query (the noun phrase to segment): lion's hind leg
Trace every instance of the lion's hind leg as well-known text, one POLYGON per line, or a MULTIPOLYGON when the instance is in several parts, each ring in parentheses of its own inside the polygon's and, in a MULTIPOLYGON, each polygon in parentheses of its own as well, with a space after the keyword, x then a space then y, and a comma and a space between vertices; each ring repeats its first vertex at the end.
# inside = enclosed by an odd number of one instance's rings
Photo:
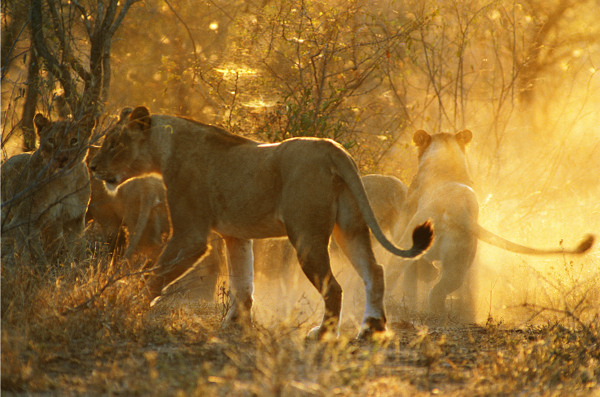
POLYGON ((461 287, 465 279, 467 272, 471 266, 475 256, 477 245, 477 240, 468 236, 460 241, 456 240, 444 241, 440 248, 441 276, 439 280, 429 292, 429 310, 434 313, 444 313, 446 308, 445 304, 447 296, 461 287))
POLYGON ((384 271, 382 266, 377 263, 372 249, 370 235, 366 225, 358 230, 347 230, 338 225, 334 229, 334 233, 336 241, 364 282, 366 302, 359 339, 367 338, 375 332, 381 332, 386 330, 386 319, 383 301, 385 291, 384 280, 384 271))
MULTIPOLYGON (((412 261, 407 265, 402 273, 402 289, 403 297, 408 305, 412 308, 418 308, 420 303, 418 297, 420 289, 419 282, 426 283, 432 283, 439 275, 439 270, 432 262, 422 257, 415 261, 412 261)), ((399 272, 395 272, 396 278, 394 282, 399 280, 398 276, 399 272)))
POLYGON ((337 332, 341 312, 342 298, 342 288, 333 275, 330 264, 330 260, 328 250, 328 238, 316 238, 305 233, 301 237, 295 236, 292 232, 290 235, 290 241, 296 250, 299 263, 305 275, 322 296, 324 300, 325 306, 324 314, 321 324, 310 331, 309 335, 309 339, 320 339, 327 333, 331 331, 337 332))
MULTIPOLYGON (((337 193, 332 182, 333 177, 328 168, 322 167, 312 171, 288 175, 283 187, 280 212, 289 239, 296 252, 297 257, 304 274, 321 295, 324 300, 325 308, 321 324, 310 331, 308 338, 313 339, 320 339, 329 332, 337 332, 340 318, 342 302, 342 288, 332 273, 328 248, 332 231, 334 227, 336 206, 334 202, 337 193)), ((312 169, 307 165, 306 171, 312 169)))

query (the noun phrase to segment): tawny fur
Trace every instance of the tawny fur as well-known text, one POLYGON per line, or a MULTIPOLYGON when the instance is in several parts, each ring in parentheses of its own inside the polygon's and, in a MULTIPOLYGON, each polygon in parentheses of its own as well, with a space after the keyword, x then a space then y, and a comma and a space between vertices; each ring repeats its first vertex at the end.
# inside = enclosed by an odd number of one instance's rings
MULTIPOLYGON (((434 312, 444 312, 446 297, 462 285, 475 256, 479 239, 504 249, 519 253, 540 255, 547 254, 580 254, 590 249, 594 239, 590 234, 574 249, 535 249, 516 244, 502 238, 488 231, 479 225, 478 220, 479 207, 476 196, 472 188, 465 157, 465 148, 472 138, 472 131, 466 130, 454 134, 442 133, 431 135, 420 129, 414 135, 413 139, 418 149, 419 164, 417 173, 409 188, 407 203, 408 224, 399 223, 394 234, 394 240, 403 243, 409 242, 413 227, 426 219, 432 219, 435 227, 436 239, 430 250, 419 259, 406 266, 403 284, 408 300, 414 302, 418 278, 433 281, 438 274, 432 263, 437 262, 441 271, 438 281, 429 292, 429 309, 434 312)), ((391 259, 390 270, 398 266, 397 261, 391 259)))
MULTIPOLYGON (((128 259, 135 255, 142 255, 150 259, 155 259, 170 232, 170 224, 165 189, 161 178, 155 174, 131 179, 118 186, 114 191, 110 191, 103 182, 95 178, 91 178, 91 198, 86 216, 86 222, 92 221, 98 224, 102 232, 102 237, 109 245, 112 251, 123 252, 124 258, 128 259), (123 236, 126 229, 128 237, 126 242, 123 236)), ((100 148, 92 145, 88 157, 88 164, 100 148)))
MULTIPOLYGON (((382 245, 397 255, 412 257, 419 255, 428 248, 433 238, 431 227, 428 223, 415 228, 413 247, 406 251, 399 249, 387 240, 376 221, 354 162, 340 145, 330 140, 309 138, 293 139, 276 144, 260 143, 192 120, 165 115, 151 115, 145 107, 138 107, 130 114, 128 123, 108 134, 90 167, 96 176, 110 183, 120 184, 133 177, 154 173, 161 173, 166 189, 172 224, 172 236, 158 260, 154 276, 148 283, 150 297, 159 296, 162 289, 192 266, 206 252, 208 231, 213 230, 223 236, 228 251, 230 280, 233 302, 225 324, 250 320, 253 289, 252 239, 287 236, 296 250, 303 271, 324 298, 325 311, 322 323, 336 327, 339 321, 342 292, 330 269, 328 247, 331 233, 365 282, 367 301, 364 315, 362 336, 385 329, 383 268, 376 263, 371 246, 369 228, 382 245)), ((329 327, 317 327, 312 335, 321 335, 329 327)))
POLYGON ((53 259, 60 250, 73 251, 83 232, 85 214, 90 196, 89 175, 84 161, 90 132, 93 127, 92 117, 84 117, 79 123, 69 119, 56 122, 52 122, 39 113, 34 120, 41 145, 35 152, 19 154, 8 159, 1 167, 2 187, 2 224, 3 254, 17 253, 26 261, 47 263, 53 259))

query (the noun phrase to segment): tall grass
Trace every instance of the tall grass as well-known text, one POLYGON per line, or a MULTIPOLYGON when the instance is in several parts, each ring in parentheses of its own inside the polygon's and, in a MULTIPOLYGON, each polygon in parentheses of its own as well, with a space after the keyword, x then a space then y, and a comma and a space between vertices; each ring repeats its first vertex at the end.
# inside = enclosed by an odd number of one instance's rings
POLYGON ((50 270, 35 269, 25 264, 2 267, 2 389, 7 395, 25 393, 106 395, 121 394, 133 395, 250 396, 360 395, 501 394, 521 393, 586 395, 597 390, 600 379, 600 342, 597 287, 598 277, 563 292, 563 299, 551 305, 527 304, 519 307, 533 318, 543 318, 543 322, 525 322, 521 327, 509 326, 491 317, 485 326, 457 323, 448 317, 436 318, 406 312, 406 321, 389 323, 390 333, 378 341, 367 343, 354 341, 357 329, 341 328, 340 335, 321 342, 309 342, 304 338, 311 325, 292 312, 274 325, 255 324, 251 330, 221 330, 220 323, 228 299, 202 303, 174 297, 162 305, 150 309, 143 293, 143 274, 120 267, 103 254, 95 254, 82 263, 63 263, 50 270))

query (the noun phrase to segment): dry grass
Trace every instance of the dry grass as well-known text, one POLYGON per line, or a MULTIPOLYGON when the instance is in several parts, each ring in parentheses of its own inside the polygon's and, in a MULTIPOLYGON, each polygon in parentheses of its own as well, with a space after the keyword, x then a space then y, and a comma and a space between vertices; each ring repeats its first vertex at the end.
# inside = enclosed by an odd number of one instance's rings
MULTIPOLYGON (((550 308, 531 305, 520 307, 536 319, 520 327, 506 326, 490 317, 486 325, 480 326, 413 313, 406 314, 406 320, 390 322, 390 333, 377 342, 361 343, 354 340, 355 326, 342 326, 339 338, 317 343, 304 340, 310 325, 293 313, 271 327, 256 323, 252 330, 222 331, 219 326, 226 299, 208 303, 173 300, 151 310, 142 297, 142 274, 121 272, 105 258, 92 255, 86 263, 64 264, 51 271, 25 266, 2 266, 2 395, 9 395, 212 395, 221 396, 388 395, 398 396, 439 394, 448 395, 583 395, 598 394, 600 378, 600 337, 598 311, 598 277, 565 293, 564 305, 550 308)), ((389 312, 400 311, 399 307, 388 307, 389 312)))

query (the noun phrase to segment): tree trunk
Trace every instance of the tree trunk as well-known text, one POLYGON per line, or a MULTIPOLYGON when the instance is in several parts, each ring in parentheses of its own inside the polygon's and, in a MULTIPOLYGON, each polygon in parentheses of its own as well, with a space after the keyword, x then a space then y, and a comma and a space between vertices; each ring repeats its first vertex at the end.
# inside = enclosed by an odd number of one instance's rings
POLYGON ((23 151, 33 151, 36 147, 36 135, 33 124, 33 121, 36 110, 36 106, 39 94, 39 73, 40 69, 37 55, 34 47, 32 46, 30 50, 30 57, 28 69, 27 86, 21 121, 21 127, 23 134, 23 151))

